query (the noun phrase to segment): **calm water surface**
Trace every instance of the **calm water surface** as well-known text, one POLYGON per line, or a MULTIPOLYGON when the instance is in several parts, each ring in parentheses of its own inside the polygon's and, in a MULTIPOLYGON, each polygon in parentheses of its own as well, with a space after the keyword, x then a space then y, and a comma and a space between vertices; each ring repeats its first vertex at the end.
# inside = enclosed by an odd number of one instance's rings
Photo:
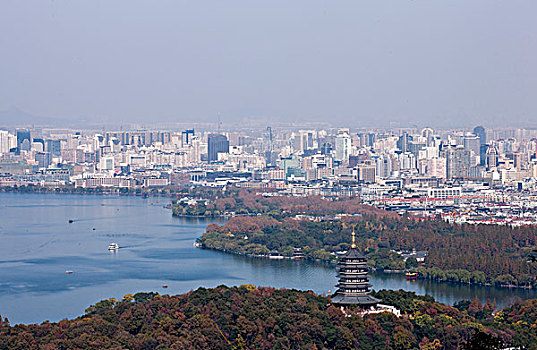
MULTIPOLYGON (((250 283, 254 285, 293 288, 325 293, 333 289, 335 282, 335 269, 329 266, 291 261, 252 260, 247 258, 194 248, 193 243, 211 221, 174 218, 163 206, 169 203, 168 198, 151 198, 99 196, 0 193, 0 315, 8 317, 11 323, 32 323, 47 320, 53 321, 80 316, 86 307, 102 299, 113 297, 120 298, 127 293, 142 291, 156 291, 162 294, 179 294, 201 286, 212 287, 222 284, 237 285, 250 283), (117 253, 111 253, 106 249, 111 242, 117 242, 121 248, 117 253), (64 274, 69 269, 73 274, 64 274)), ((408 283, 403 276, 379 273, 372 275, 374 289, 403 289, 432 295, 439 301, 450 304, 458 300, 476 296, 482 300, 495 299, 498 305, 505 305, 518 298, 537 298, 537 293, 533 291, 480 287, 422 281, 408 283)))

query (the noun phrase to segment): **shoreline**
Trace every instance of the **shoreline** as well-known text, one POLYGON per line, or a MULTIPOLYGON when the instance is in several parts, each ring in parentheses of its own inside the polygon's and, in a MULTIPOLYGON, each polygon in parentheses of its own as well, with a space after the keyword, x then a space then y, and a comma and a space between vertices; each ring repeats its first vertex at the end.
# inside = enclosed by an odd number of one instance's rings
MULTIPOLYGON (((57 188, 39 186, 19 187, 0 187, 0 193, 37 194, 95 195, 102 196, 104 195, 122 197, 139 197, 143 198, 152 197, 172 198, 177 195, 174 193, 160 191, 162 190, 143 192, 138 192, 131 190, 127 192, 120 192, 119 190, 111 191, 75 191, 75 187, 55 187, 57 188), (62 191, 62 189, 67 189, 70 191, 62 191)), ((292 257, 285 257, 272 259, 268 256, 251 254, 246 254, 218 248, 204 246, 198 248, 218 251, 234 255, 255 259, 281 260, 296 261, 306 261, 335 266, 337 262, 326 260, 308 258, 296 259, 292 257)), ((507 284, 495 285, 492 283, 478 283, 443 280, 436 279, 419 276, 418 280, 432 281, 439 283, 448 283, 486 287, 493 287, 505 289, 536 290, 536 288, 532 286, 505 285, 507 284)), ((235 216, 258 216, 258 214, 226 215, 200 215, 178 214, 172 213, 172 216, 190 219, 228 219, 235 216)), ((380 270, 372 267, 372 271, 380 271, 384 273, 401 275, 405 273, 405 270, 380 270)), ((173 203, 164 207, 172 210, 173 203)))
POLYGON ((254 259, 263 259, 277 261, 291 261, 304 262, 306 261, 326 265, 336 266, 336 262, 317 259, 305 258, 297 259, 293 257, 287 257, 283 256, 280 258, 271 258, 267 255, 246 254, 224 249, 210 247, 204 246, 196 246, 196 248, 210 250, 238 256, 254 259))
MULTIPOLYGON (((208 247, 204 245, 195 246, 200 249, 204 249, 216 251, 224 253, 243 257, 253 259, 262 259, 280 261, 280 260, 291 261, 296 261, 300 263, 307 261, 327 265, 336 266, 337 262, 318 259, 304 258, 300 259, 296 259, 292 257, 287 257, 283 256, 282 258, 272 259, 267 255, 246 254, 224 249, 212 247, 208 247)), ((419 277, 416 280, 429 281, 437 283, 448 283, 460 285, 464 285, 484 287, 490 287, 506 289, 517 289, 530 291, 536 289, 531 286, 503 285, 495 285, 491 283, 470 283, 454 281, 445 281, 437 279, 419 277)), ((408 271, 404 270, 390 270, 371 268, 371 271, 380 272, 387 274, 403 275, 408 271)))
POLYGON ((20 187, 0 187, 0 193, 38 194, 60 194, 83 195, 110 195, 128 197, 167 197, 172 198, 176 196, 176 194, 165 190, 158 189, 138 192, 135 190, 121 191, 120 189, 110 190, 106 190, 103 188, 99 188, 98 192, 95 188, 79 190, 74 187, 52 187, 34 186, 36 187, 28 186, 22 186, 20 187))

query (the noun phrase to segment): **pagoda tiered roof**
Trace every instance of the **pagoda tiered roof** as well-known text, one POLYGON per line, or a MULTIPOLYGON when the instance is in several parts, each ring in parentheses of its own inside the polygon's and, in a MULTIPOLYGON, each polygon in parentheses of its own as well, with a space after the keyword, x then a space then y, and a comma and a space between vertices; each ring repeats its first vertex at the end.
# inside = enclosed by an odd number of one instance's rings
POLYGON ((339 280, 336 286, 338 288, 331 298, 333 304, 340 305, 348 305, 375 306, 381 301, 371 296, 371 293, 368 275, 369 268, 365 257, 358 249, 355 242, 355 233, 353 229, 352 236, 352 243, 350 249, 340 259, 337 268, 339 272, 338 275, 339 280))

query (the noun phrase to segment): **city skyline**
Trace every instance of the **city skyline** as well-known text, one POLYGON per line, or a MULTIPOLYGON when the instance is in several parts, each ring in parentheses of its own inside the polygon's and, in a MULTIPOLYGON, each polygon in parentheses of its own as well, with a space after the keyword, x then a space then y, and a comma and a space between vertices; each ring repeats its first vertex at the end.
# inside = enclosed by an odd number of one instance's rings
POLYGON ((139 349, 521 349, 537 344, 537 29, 537 1, 298 0, 294 1, 91 0, 14 0, 0 3, 0 284, 0 349, 52 348, 139 349))

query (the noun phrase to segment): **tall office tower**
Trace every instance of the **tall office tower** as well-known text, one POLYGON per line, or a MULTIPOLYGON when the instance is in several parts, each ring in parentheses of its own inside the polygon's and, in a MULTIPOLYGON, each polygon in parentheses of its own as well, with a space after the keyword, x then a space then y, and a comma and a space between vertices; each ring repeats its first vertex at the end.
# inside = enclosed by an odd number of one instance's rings
POLYGON ((48 152, 39 152, 39 151, 35 153, 35 160, 38 164, 38 167, 41 168, 47 168, 51 165, 52 161, 52 157, 50 153, 48 152))
POLYGON ((341 133, 343 134, 338 134, 335 140, 335 160, 340 161, 344 161, 344 162, 348 161, 351 152, 351 148, 352 142, 350 136, 346 133, 341 133))
POLYGON ((31 138, 30 131, 24 130, 17 130, 17 154, 20 154, 21 151, 29 151, 31 148, 31 138))
POLYGON ((181 132, 181 147, 184 147, 188 145, 191 145, 194 134, 195 134, 194 129, 188 129, 181 132))
POLYGON ((309 149, 310 150, 317 148, 317 145, 315 144, 316 138, 316 132, 312 130, 299 130, 297 134, 295 134, 293 142, 293 146, 296 152, 306 153, 309 149))
POLYGON ((470 168, 476 164, 472 160, 472 155, 471 151, 461 147, 451 147, 444 151, 444 155, 446 159, 446 176, 448 179, 457 178, 465 178, 469 176, 470 168))
POLYGON ((412 139, 412 138, 407 132, 403 132, 403 133, 399 138, 397 142, 397 147, 404 153, 409 151, 409 144, 412 139))
POLYGON ((499 159, 498 153, 499 153, 495 146, 491 145, 487 147, 485 158, 486 160, 486 165, 488 169, 490 169, 498 166, 498 157, 499 159))
POLYGON ((32 145, 32 147, 31 148, 38 151, 43 152, 45 151, 45 141, 41 138, 33 138, 32 145))
POLYGON ((273 138, 272 127, 268 126, 263 136, 264 147, 264 151, 266 162, 266 166, 272 166, 275 162, 277 157, 274 153, 274 147, 273 138))
POLYGON ((416 158, 414 154, 409 152, 405 152, 407 153, 402 153, 397 155, 397 159, 399 163, 399 170, 407 170, 416 169, 416 158))
POLYGON ((265 151, 272 151, 273 149, 273 137, 272 128, 269 126, 267 126, 266 130, 263 136, 264 140, 264 145, 265 151))
POLYGON ((480 143, 480 165, 485 165, 485 161, 487 149, 487 141, 486 132, 483 126, 476 126, 473 131, 473 133, 479 137, 480 143))
POLYGON ((480 126, 476 126, 473 131, 473 134, 478 136, 480 140, 480 145, 484 145, 487 143, 486 134, 484 127, 480 126))
POLYGON ((434 133, 433 129, 426 127, 421 130, 421 134, 423 138, 425 138, 427 147, 431 147, 433 144, 434 133))
MULTIPOLYGON (((93 138, 93 142, 92 146, 94 151, 102 151, 102 147, 104 147, 105 146, 104 141, 105 143, 105 139, 103 135, 99 134, 95 134, 93 138)), ((47 150, 50 152, 49 148, 53 148, 55 147, 53 142, 48 143, 50 142, 48 141, 55 141, 53 140, 47 140, 47 150)), ((61 154, 61 149, 58 149, 60 152, 61 154)))
POLYGON ((471 134, 466 134, 463 139, 463 145, 466 150, 472 151, 475 156, 480 158, 478 163, 480 163, 480 159, 481 153, 480 148, 481 148, 479 135, 478 136, 471 134))
POLYGON ((8 153, 10 148, 9 147, 9 135, 8 131, 4 130, 0 130, 0 153, 8 153))
POLYGON ((376 160, 376 173, 377 177, 382 178, 388 178, 392 175, 393 165, 392 160, 388 154, 382 153, 376 160))
POLYGON ((209 134, 208 139, 208 159, 207 157, 208 162, 213 162, 218 160, 218 153, 229 153, 229 142, 226 136, 219 134, 209 134))

